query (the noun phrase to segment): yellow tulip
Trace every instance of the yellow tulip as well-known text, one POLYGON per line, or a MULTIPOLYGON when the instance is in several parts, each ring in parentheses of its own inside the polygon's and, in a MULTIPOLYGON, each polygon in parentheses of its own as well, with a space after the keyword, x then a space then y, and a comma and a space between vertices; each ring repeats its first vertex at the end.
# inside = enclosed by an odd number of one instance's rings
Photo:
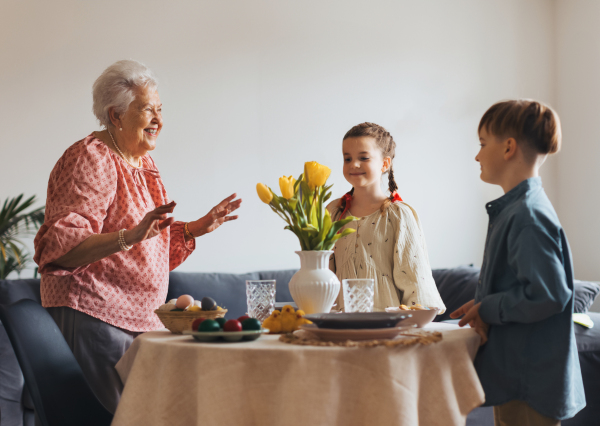
POLYGON ((305 178, 308 185, 311 190, 313 190, 317 187, 323 186, 327 180, 331 172, 331 169, 316 162, 312 161, 313 162, 305 162, 305 178))
POLYGON ((271 191, 265 184, 259 183, 258 183, 256 187, 259 198, 265 203, 268 204, 272 201, 273 197, 273 195, 271 191))
POLYGON ((288 200, 294 196, 294 186, 296 182, 296 181, 292 176, 286 177, 284 176, 279 178, 279 183, 282 195, 284 198, 288 199, 288 200))

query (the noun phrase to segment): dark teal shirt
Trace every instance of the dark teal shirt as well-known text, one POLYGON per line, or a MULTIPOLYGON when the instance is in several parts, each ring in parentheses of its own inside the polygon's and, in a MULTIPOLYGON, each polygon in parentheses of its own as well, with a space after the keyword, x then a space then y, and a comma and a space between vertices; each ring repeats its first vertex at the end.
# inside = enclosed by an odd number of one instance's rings
POLYGON ((572 261, 567 240, 553 207, 543 189, 540 177, 525 180, 503 196, 487 204, 489 224, 481 273, 475 296, 475 303, 481 302, 480 313, 482 320, 490 325, 488 342, 480 348, 475 360, 475 365, 486 395, 486 405, 499 405, 512 400, 522 400, 543 415, 561 420, 572 417, 586 405, 572 319, 574 299, 572 261))

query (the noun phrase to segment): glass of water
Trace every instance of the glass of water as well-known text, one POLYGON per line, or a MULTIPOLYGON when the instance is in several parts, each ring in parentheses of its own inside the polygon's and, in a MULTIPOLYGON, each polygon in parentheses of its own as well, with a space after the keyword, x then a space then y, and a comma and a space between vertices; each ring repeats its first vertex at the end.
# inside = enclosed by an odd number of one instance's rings
POLYGON ((374 279, 342 279, 343 295, 345 312, 372 312, 374 303, 374 279))
POLYGON ((248 314, 250 317, 255 318, 262 322, 271 315, 275 308, 276 280, 246 280, 246 294, 247 298, 248 314))

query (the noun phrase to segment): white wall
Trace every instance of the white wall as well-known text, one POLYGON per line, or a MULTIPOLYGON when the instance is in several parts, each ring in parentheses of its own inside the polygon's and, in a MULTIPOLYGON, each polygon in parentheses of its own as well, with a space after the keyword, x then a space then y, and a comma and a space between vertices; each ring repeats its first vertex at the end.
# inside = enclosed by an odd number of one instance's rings
POLYGON ((557 108, 561 117, 564 135, 562 152, 558 155, 558 212, 569 239, 573 254, 576 277, 580 279, 600 281, 600 222, 599 218, 600 206, 600 135, 598 127, 600 109, 599 105, 600 93, 600 2, 580 0, 559 0, 557 4, 557 108))
MULTIPOLYGON (((132 58, 148 64, 159 78, 165 123, 154 156, 171 197, 178 202, 176 218, 192 221, 234 190, 244 199, 239 220, 198 241, 198 248, 180 270, 237 272, 297 267, 297 240, 255 195, 256 181, 276 187, 279 175, 299 174, 305 161, 316 160, 333 168, 334 195, 339 196, 349 189, 342 175, 341 137, 352 125, 368 120, 386 126, 399 143, 395 168, 402 197, 418 209, 425 228, 433 268, 481 262, 487 221, 484 203, 501 195, 501 190, 481 183, 475 156, 478 149, 476 130, 480 116, 494 102, 504 98, 527 97, 554 102, 554 6, 546 0, 314 1, 180 0, 175 2, 141 1, 78 1, 28 2, 3 0, 0 4, 0 100, 2 179, 0 199, 23 192, 38 195, 43 203, 48 175, 65 148, 98 128, 91 111, 91 85, 104 68, 119 59, 132 58)), ((546 167, 546 185, 554 199, 554 163, 546 167)))

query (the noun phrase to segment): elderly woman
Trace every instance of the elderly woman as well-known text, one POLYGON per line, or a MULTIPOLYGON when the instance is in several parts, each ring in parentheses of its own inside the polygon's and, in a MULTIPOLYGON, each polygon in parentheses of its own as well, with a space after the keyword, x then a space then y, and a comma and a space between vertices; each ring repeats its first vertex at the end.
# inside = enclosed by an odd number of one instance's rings
POLYGON ((163 124, 156 79, 148 68, 138 62, 128 60, 117 62, 105 70, 93 85, 93 112, 105 130, 93 133, 69 147, 56 164, 49 178, 45 221, 35 239, 35 261, 40 266, 42 303, 54 318, 74 353, 96 395, 109 411, 114 413, 123 387, 114 366, 138 334, 163 327, 153 311, 165 301, 168 284, 168 274, 188 257, 195 248, 195 238, 213 231, 225 222, 238 218, 228 214, 240 207, 241 201, 232 194, 216 206, 205 216, 193 222, 183 223, 166 216, 174 210, 176 203, 169 199, 156 165, 148 153, 154 149, 163 124))

